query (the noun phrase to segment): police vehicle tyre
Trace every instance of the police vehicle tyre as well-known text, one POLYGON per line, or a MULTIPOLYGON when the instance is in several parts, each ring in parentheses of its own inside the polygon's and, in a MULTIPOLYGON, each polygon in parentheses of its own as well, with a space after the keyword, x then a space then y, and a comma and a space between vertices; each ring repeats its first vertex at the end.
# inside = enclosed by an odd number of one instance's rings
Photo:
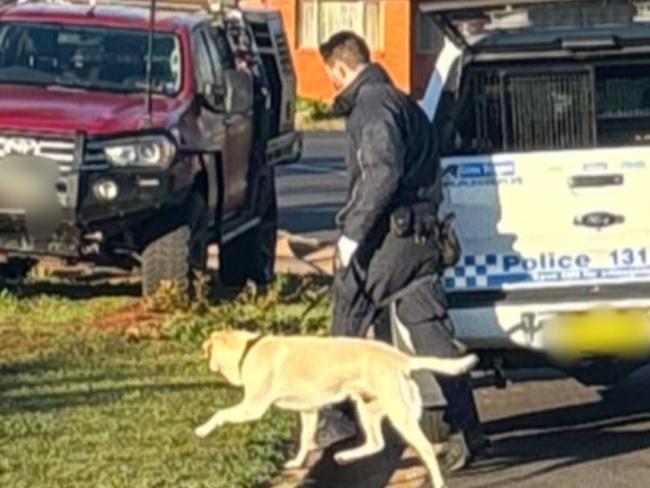
POLYGON ((260 184, 258 202, 259 216, 261 220, 258 225, 220 247, 219 252, 219 271, 221 283, 227 286, 240 287, 245 285, 249 280, 259 285, 265 285, 270 283, 274 278, 275 255, 277 236, 277 200, 273 168, 265 168, 263 179, 260 184))
POLYGON ((142 255, 142 292, 145 297, 154 294, 163 282, 167 281, 175 283, 180 293, 187 296, 192 296, 192 283, 195 271, 204 271, 207 261, 207 216, 205 200, 198 192, 190 197, 189 210, 189 217, 186 223, 153 241, 145 249, 142 255))

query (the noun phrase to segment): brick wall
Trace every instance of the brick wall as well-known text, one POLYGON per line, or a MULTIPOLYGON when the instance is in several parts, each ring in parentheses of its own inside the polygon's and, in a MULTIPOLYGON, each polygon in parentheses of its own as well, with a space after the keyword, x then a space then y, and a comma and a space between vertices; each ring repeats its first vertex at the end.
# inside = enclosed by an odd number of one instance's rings
MULTIPOLYGON (((418 48, 417 19, 419 4, 427 0, 416 0, 413 4, 411 11, 411 24, 412 26, 410 39, 411 47, 411 77, 410 92, 416 98, 420 98, 423 96, 433 70, 435 66, 436 54, 420 52, 418 48)), ((436 46, 435 49, 437 49, 442 46, 436 46)))
MULTIPOLYGON (((373 59, 385 67, 397 85, 405 91, 410 91, 413 75, 411 65, 412 58, 411 50, 412 10, 410 0, 383 0, 383 48, 372 52, 373 59)), ((298 92, 300 96, 313 99, 328 101, 333 97, 334 91, 325 71, 317 49, 311 48, 302 48, 298 46, 297 32, 298 28, 298 0, 268 0, 265 4, 260 0, 247 0, 243 5, 249 5, 264 6, 278 10, 282 13, 285 26, 298 76, 298 92)))

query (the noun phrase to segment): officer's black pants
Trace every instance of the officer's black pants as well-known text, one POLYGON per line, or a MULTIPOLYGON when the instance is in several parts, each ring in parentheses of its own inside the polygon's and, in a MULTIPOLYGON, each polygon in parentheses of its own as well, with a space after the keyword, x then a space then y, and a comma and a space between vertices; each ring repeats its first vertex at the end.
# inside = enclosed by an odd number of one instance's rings
MULTIPOLYGON (((361 247, 348 268, 339 272, 335 279, 334 290, 334 314, 332 328, 334 336, 364 336, 370 326, 375 326, 375 336, 384 336, 387 319, 387 308, 379 306, 413 282, 424 277, 435 275, 439 267, 439 253, 432 244, 418 244, 411 238, 399 238, 387 232, 375 246, 361 247)), ((443 357, 457 357, 459 352, 453 341, 453 328, 448 316, 444 290, 437 280, 435 287, 429 282, 416 287, 397 300, 396 312, 400 321, 408 331, 412 345, 418 355, 433 355, 443 357)), ((413 376, 420 387, 425 407, 444 407, 447 403, 446 420, 452 429, 474 433, 479 429, 475 403, 468 377, 439 378, 437 383, 431 374, 422 373, 413 376)))

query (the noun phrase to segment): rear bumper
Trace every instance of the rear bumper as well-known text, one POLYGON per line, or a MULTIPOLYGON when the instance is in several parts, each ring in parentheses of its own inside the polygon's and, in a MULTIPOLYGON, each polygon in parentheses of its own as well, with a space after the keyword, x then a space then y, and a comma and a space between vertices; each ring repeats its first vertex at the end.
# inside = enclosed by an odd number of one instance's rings
POLYGON ((552 288, 541 290, 521 290, 504 292, 454 293, 449 294, 450 313, 455 325, 457 338, 471 349, 478 350, 492 349, 507 350, 523 349, 542 353, 546 351, 543 340, 543 328, 546 321, 557 314, 592 310, 598 308, 619 309, 638 308, 650 310, 650 282, 640 282, 612 285, 594 286, 590 287, 552 288))

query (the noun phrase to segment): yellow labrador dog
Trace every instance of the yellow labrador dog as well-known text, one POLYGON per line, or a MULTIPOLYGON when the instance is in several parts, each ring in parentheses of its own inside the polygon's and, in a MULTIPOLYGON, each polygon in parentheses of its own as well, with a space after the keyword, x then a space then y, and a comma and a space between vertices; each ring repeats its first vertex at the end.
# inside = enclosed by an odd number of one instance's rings
POLYGON ((411 357, 386 344, 371 340, 347 338, 323 338, 299 336, 262 336, 248 331, 216 331, 203 343, 203 350, 208 358, 211 371, 221 373, 230 384, 244 387, 244 398, 240 404, 217 412, 194 432, 200 438, 206 437, 216 428, 229 423, 238 423, 259 420, 272 404, 279 408, 301 412, 301 435, 298 454, 285 465, 290 469, 302 466, 309 452, 315 448, 314 439, 317 427, 317 412, 322 407, 349 399, 355 403, 360 423, 365 435, 365 442, 362 446, 335 454, 337 463, 348 463, 380 452, 385 447, 381 426, 383 419, 387 417, 406 442, 415 449, 428 469, 435 488, 443 488, 444 482, 434 447, 429 442, 419 426, 422 404, 418 388, 410 374, 417 370, 426 370, 445 375, 458 375, 471 370, 478 360, 475 355, 452 359, 444 359, 432 357, 411 357))

